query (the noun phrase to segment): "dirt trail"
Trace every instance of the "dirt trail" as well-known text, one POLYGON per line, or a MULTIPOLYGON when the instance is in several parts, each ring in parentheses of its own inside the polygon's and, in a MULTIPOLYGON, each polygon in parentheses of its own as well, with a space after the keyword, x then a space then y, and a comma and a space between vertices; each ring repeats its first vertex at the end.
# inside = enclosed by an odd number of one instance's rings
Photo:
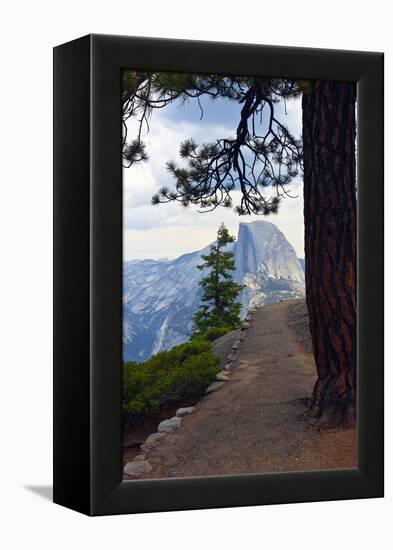
POLYGON ((144 478, 217 475, 351 467, 356 467, 356 430, 341 430, 325 432, 318 432, 304 415, 304 398, 310 397, 315 379, 315 368, 312 354, 306 351, 293 329, 288 325, 288 310, 299 302, 287 301, 263 307, 257 310, 234 361, 229 380, 217 391, 205 397, 197 406, 194 415, 183 418, 182 428, 167 434, 160 442, 159 446, 149 452, 148 459, 153 468, 144 478))

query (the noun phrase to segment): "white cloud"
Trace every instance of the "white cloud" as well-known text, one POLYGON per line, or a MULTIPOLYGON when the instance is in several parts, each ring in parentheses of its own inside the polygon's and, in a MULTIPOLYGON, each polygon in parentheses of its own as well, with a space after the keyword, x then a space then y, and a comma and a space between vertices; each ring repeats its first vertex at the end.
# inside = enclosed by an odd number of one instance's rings
POLYGON ((177 224, 160 227, 150 228, 144 231, 131 229, 125 230, 123 239, 124 247, 123 255, 125 260, 129 259, 144 258, 154 259, 165 258, 175 258, 183 254, 204 248, 208 244, 212 242, 215 238, 215 233, 211 227, 197 226, 189 224, 186 226, 181 226, 177 224))
POLYGON ((253 215, 249 216, 239 216, 229 209, 220 208, 210 213, 199 214, 194 207, 184 208, 176 204, 143 207, 138 209, 138 224, 135 223, 133 229, 125 229, 124 236, 124 258, 128 260, 138 258, 156 258, 166 257, 173 258, 185 253, 200 249, 215 240, 218 227, 223 221, 233 235, 237 235, 239 223, 252 221, 260 219, 269 221, 276 224, 296 250, 299 257, 304 257, 303 199, 302 184, 297 184, 296 189, 297 198, 287 198, 283 199, 278 212, 267 217, 253 215))
MULTIPOLYGON (((159 113, 154 113, 150 131, 143 137, 149 156, 149 162, 139 163, 129 168, 123 168, 123 199, 125 227, 129 229, 150 223, 155 225, 164 221, 165 217, 159 215, 154 211, 146 211, 146 207, 150 205, 152 195, 165 183, 171 184, 170 176, 166 171, 166 161, 171 160, 178 160, 179 144, 187 138, 192 137, 199 143, 213 141, 224 136, 230 136, 233 129, 221 125, 207 124, 194 124, 186 122, 174 122, 159 116, 159 113), (135 209, 140 207, 144 207, 139 211, 135 209)), ((128 135, 132 136, 136 134, 135 120, 128 125, 128 135)))
POLYGON ((302 133, 302 120, 301 101, 299 98, 287 100, 285 106, 282 101, 280 107, 280 111, 282 120, 285 126, 289 128, 291 132, 296 138, 300 138, 302 133))

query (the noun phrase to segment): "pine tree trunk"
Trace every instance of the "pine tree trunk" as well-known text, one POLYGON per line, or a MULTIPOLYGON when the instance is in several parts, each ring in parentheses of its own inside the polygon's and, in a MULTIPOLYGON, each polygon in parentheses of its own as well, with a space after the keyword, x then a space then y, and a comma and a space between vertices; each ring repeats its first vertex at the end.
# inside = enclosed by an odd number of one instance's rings
POLYGON ((313 81, 303 95, 304 197, 306 295, 313 347, 318 377, 311 400, 310 412, 317 417, 320 428, 340 425, 349 426, 355 424, 356 414, 356 204, 355 117, 356 84, 350 83, 313 81))

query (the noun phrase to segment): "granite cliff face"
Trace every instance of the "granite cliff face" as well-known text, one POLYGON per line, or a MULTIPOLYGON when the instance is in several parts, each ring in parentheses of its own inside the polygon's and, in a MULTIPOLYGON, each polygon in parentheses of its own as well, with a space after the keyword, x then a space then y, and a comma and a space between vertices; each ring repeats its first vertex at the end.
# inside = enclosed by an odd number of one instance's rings
POLYGON ((274 224, 263 221, 249 223, 240 223, 239 228, 238 238, 235 244, 235 261, 236 269, 234 279, 246 286, 241 296, 241 300, 243 307, 243 315, 247 307, 277 302, 282 299, 298 298, 304 296, 304 272, 293 248, 282 233, 274 224))
MULTIPOLYGON (((192 326, 192 317, 200 303, 201 291, 198 283, 203 274, 196 266, 201 263, 201 255, 209 252, 209 246, 201 250, 187 254, 173 260, 136 260, 124 263, 123 272, 123 358, 129 360, 144 361, 153 354, 172 347, 188 339, 192 326)), ((240 223, 237 241, 231 247, 235 255, 235 280, 246 286, 240 296, 243 316, 250 306, 277 302, 282 299, 299 298, 304 296, 304 273, 293 248, 279 229, 274 224, 260 220, 250 223, 240 223)))

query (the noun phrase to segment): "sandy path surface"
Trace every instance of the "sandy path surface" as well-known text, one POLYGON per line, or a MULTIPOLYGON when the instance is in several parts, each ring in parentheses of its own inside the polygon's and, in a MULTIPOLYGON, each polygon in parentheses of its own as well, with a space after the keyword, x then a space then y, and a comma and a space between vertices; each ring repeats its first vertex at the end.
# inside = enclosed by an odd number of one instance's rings
POLYGON ((305 350, 294 330, 288 325, 288 310, 300 302, 286 301, 261 308, 256 311, 233 364, 229 379, 219 390, 205 397, 197 406, 194 415, 183 418, 182 428, 167 434, 160 442, 158 447, 150 451, 147 457, 153 468, 144 478, 217 475, 351 467, 356 467, 356 430, 339 430, 319 433, 304 414, 305 408, 304 400, 311 395, 315 377, 315 368, 312 354, 305 350))

